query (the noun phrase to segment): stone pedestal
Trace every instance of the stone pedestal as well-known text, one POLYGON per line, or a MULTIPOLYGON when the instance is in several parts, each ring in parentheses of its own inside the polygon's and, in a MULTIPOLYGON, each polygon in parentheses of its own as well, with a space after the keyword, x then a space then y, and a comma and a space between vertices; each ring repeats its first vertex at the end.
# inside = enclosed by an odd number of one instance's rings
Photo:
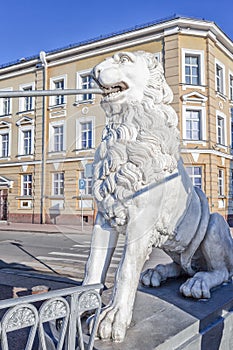
POLYGON ((158 288, 151 288, 139 287, 133 316, 133 320, 123 343, 114 343, 106 341, 95 340, 95 350, 150 350, 154 349, 159 350, 217 350, 229 350, 233 349, 233 284, 229 283, 215 289, 210 300, 197 300, 185 298, 179 293, 179 287, 184 280, 180 279, 170 281, 158 288))

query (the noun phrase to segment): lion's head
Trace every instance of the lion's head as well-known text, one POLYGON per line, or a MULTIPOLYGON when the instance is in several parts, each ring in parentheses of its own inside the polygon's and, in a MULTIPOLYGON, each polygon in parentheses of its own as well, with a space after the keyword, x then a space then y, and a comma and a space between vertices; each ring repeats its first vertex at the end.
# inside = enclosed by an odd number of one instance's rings
POLYGON ((177 162, 179 158, 179 133, 177 127, 177 115, 169 104, 173 97, 172 93, 165 80, 162 66, 157 61, 153 54, 140 51, 132 53, 121 52, 97 65, 93 70, 94 78, 103 90, 102 106, 108 118, 108 123, 103 132, 102 141, 96 152, 94 164, 94 181, 93 190, 99 209, 108 220, 114 225, 125 225, 127 221, 127 213, 128 199, 146 186, 163 178, 174 171, 177 167, 177 162))
POLYGON ((152 53, 141 51, 136 52, 120 52, 115 54, 110 58, 108 58, 94 68, 93 73, 94 78, 99 85, 103 90, 103 103, 112 103, 137 102, 141 103, 150 101, 150 103, 158 104, 159 103, 169 103, 172 101, 173 95, 171 90, 165 81, 162 66, 152 53))

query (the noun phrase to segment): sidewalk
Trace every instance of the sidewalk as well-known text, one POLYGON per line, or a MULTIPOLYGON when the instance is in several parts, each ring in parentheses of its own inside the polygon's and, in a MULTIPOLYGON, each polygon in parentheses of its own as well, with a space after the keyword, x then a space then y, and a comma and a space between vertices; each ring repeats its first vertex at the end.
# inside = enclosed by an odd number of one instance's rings
POLYGON ((72 234, 91 233, 92 231, 93 227, 92 225, 84 224, 83 229, 83 231, 81 225, 64 225, 42 224, 20 223, 9 223, 3 222, 5 223, 0 223, 0 231, 11 231, 28 232, 49 233, 61 233, 72 234))

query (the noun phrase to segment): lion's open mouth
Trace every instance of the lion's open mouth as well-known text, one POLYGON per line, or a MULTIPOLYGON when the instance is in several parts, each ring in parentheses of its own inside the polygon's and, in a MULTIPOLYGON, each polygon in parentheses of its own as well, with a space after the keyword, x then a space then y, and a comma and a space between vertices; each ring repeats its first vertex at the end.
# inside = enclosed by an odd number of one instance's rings
POLYGON ((103 94, 104 98, 106 98, 110 99, 114 98, 118 96, 124 91, 128 89, 128 85, 126 83, 122 82, 121 83, 117 83, 116 85, 108 87, 106 86, 100 86, 103 90, 103 94))

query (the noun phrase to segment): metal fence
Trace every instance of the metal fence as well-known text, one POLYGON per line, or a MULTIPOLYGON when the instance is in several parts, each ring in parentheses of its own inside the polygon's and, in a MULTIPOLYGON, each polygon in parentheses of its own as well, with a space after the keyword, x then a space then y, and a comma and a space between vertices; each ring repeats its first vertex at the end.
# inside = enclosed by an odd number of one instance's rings
POLYGON ((25 296, 14 299, 4 300, 0 301, 0 311, 1 315, 0 328, 1 350, 9 350, 22 349, 23 346, 25 350, 76 350, 93 349, 95 336, 101 307, 101 299, 99 294, 96 290, 102 289, 102 285, 96 284, 97 285, 81 286, 52 291, 41 294, 25 296), (93 327, 90 336, 86 338, 86 342, 84 342, 84 337, 81 318, 83 314, 93 309, 94 314, 93 327), (16 346, 14 342, 13 332, 15 334, 16 346), (26 345, 22 345, 23 339, 24 337, 26 345))

